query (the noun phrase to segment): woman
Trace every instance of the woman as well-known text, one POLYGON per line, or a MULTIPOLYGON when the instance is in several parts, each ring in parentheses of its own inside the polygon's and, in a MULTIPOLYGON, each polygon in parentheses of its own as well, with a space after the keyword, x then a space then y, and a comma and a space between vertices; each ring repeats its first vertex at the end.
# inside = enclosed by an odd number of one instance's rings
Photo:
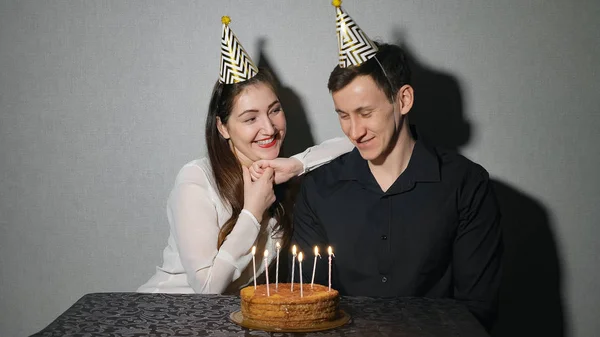
MULTIPOLYGON (((254 69, 253 73, 243 79, 230 81, 223 76, 214 86, 206 123, 205 134, 209 157, 193 161, 185 165, 179 173, 168 201, 167 212, 170 229, 170 236, 163 254, 163 265, 150 280, 139 288, 139 292, 208 293, 234 293, 244 286, 252 282, 253 274, 251 247, 257 246, 257 276, 266 268, 262 253, 266 248, 271 252, 268 263, 273 259, 277 241, 285 247, 291 235, 291 208, 284 206, 287 200, 274 190, 275 177, 279 175, 278 183, 290 176, 312 168, 351 150, 352 145, 343 137, 309 149, 294 159, 280 159, 277 173, 270 167, 265 168, 261 177, 253 182, 248 168, 256 161, 277 159, 286 131, 285 116, 276 93, 276 83, 266 69, 256 69, 247 55, 248 69, 254 69)), ((233 35, 224 20, 224 35, 233 35)))

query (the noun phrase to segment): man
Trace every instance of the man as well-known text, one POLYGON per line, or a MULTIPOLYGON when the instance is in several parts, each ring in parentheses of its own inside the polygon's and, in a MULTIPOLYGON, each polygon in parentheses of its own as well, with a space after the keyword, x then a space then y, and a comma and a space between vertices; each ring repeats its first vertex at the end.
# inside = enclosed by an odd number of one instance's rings
MULTIPOLYGON (((414 92, 410 84, 410 72, 400 46, 380 44, 377 56, 358 67, 336 67, 331 74, 328 85, 343 132, 357 148, 353 151, 307 174, 303 181, 294 212, 294 234, 292 242, 298 245, 300 251, 311 252, 314 245, 324 248, 332 245, 335 254, 333 287, 346 295, 386 296, 452 297, 464 303, 488 329, 494 317, 500 277, 501 242, 500 216, 488 174, 482 167, 457 154, 431 148, 415 136, 409 126, 407 116, 413 104, 414 92)), ((320 263, 316 273, 318 283, 327 284, 327 263, 320 263)), ((304 278, 309 279, 313 266, 306 266, 304 278)))
MULTIPOLYGON (((499 211, 488 173, 480 166, 460 155, 433 148, 424 143, 409 126, 408 115, 414 103, 414 91, 410 84, 410 71, 402 49, 394 45, 373 43, 338 5, 338 36, 340 43, 340 63, 331 73, 328 84, 343 132, 355 146, 354 150, 307 174, 304 179, 295 204, 293 242, 309 257, 315 245, 323 250, 330 245, 334 250, 333 285, 343 295, 384 296, 450 297, 462 301, 488 330, 494 320, 500 277, 500 267, 502 248, 499 211)), ((316 271, 316 283, 328 284, 327 263, 320 262, 316 271)), ((305 263, 304 280, 310 279, 313 265, 305 263)))

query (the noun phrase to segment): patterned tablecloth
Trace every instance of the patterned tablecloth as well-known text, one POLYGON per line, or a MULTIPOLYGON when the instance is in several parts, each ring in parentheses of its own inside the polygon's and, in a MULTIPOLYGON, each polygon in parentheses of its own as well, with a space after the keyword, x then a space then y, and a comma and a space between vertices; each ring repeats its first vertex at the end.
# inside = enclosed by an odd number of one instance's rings
POLYGON ((340 307, 353 317, 348 324, 335 329, 321 332, 292 334, 284 333, 270 333, 242 328, 229 320, 230 313, 239 310, 239 297, 222 295, 150 294, 128 293, 95 293, 85 295, 47 327, 33 336, 286 336, 447 336, 488 336, 476 320, 464 307, 449 299, 431 299, 411 298, 379 299, 363 297, 343 297, 340 302, 340 307))

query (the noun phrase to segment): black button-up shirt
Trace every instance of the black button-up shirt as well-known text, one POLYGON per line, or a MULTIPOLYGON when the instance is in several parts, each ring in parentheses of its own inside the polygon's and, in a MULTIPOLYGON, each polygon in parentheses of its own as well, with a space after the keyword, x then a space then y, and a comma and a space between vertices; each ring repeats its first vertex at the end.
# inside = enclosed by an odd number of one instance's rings
POLYGON ((309 281, 312 273, 313 247, 317 244, 323 257, 318 263, 315 282, 328 285, 327 246, 332 246, 334 254, 333 263, 333 287, 343 295, 387 297, 394 296, 451 297, 462 301, 487 328, 494 316, 500 278, 501 232, 499 225, 500 215, 488 174, 483 168, 460 155, 430 148, 417 140, 408 166, 387 191, 383 192, 357 149, 308 174, 304 179, 295 205, 293 243, 305 254, 304 279, 309 281))

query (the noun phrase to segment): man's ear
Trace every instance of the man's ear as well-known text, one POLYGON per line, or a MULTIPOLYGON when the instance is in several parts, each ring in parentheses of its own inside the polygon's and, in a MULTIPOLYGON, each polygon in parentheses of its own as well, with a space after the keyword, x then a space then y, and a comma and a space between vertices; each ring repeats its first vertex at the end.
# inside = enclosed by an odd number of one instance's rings
POLYGON ((230 139, 229 133, 226 126, 223 124, 220 118, 221 117, 216 117, 217 127, 217 128, 219 132, 226 140, 230 139))
POLYGON ((399 89, 396 96, 396 101, 399 105, 399 110, 402 115, 406 115, 411 109, 413 105, 414 101, 414 90, 411 85, 406 84, 399 89))

